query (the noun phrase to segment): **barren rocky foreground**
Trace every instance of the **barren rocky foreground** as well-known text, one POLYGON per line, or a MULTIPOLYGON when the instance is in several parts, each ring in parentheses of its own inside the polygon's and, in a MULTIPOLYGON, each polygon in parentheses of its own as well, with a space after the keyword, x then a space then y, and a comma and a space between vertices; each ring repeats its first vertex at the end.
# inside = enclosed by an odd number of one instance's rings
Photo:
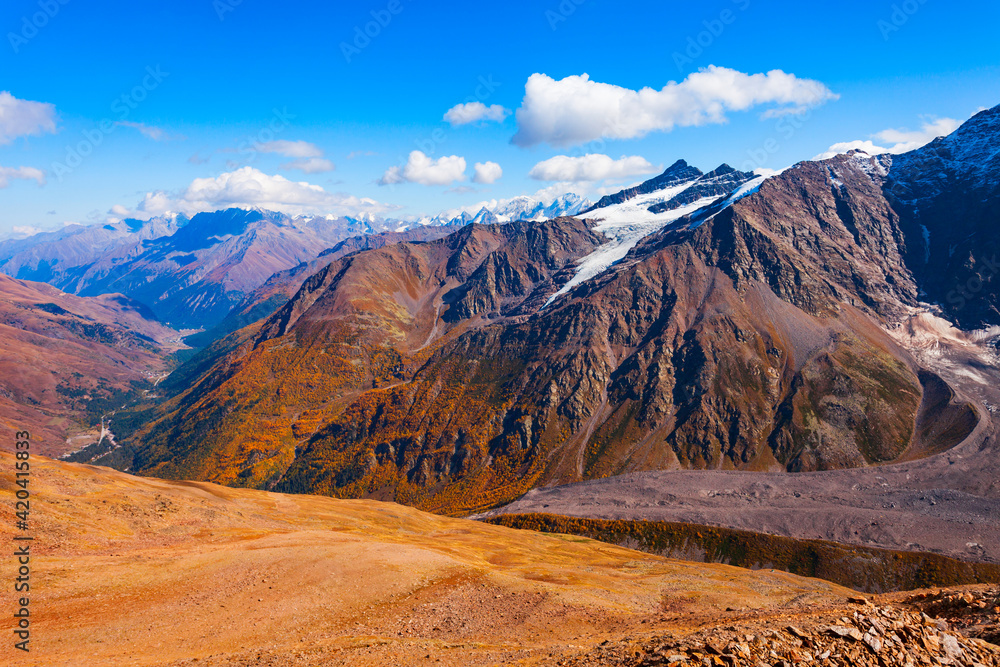
MULTIPOLYGON (((861 610, 868 617, 876 612, 848 601, 851 592, 827 582, 775 572, 669 560, 576 537, 554 536, 431 515, 394 504, 237 490, 209 484, 139 478, 106 469, 39 459, 32 466, 32 653, 13 655, 12 646, 3 647, 5 665, 461 665, 654 664, 667 641, 703 654, 702 638, 745 628, 770 646, 766 629, 818 627, 861 610)), ((936 625, 928 637, 938 639, 940 657, 956 645, 975 661, 955 664, 1000 664, 1000 651, 953 631, 945 641, 936 625)), ((14 525, 11 506, 4 504, 0 524, 7 540, 14 525)), ((902 600, 884 599, 879 608, 897 609, 902 600)), ((12 456, 1 454, 0 465, 13 466, 12 456)), ((920 644, 915 655, 932 655, 920 644)))

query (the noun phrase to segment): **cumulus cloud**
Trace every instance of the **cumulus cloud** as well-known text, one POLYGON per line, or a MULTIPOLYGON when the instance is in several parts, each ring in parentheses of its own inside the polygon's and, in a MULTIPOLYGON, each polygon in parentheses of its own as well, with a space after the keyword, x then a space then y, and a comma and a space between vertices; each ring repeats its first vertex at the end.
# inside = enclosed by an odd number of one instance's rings
POLYGON ((44 231, 42 228, 34 226, 18 226, 16 225, 11 228, 12 235, 16 237, 31 237, 44 231))
POLYGON ((2 91, 0 95, 0 145, 5 145, 22 136, 32 136, 56 132, 56 112, 53 104, 17 99, 9 91, 2 91))
POLYGON ((116 124, 120 126, 127 127, 138 130, 143 135, 155 141, 163 141, 182 140, 186 138, 182 135, 173 135, 161 128, 147 125, 141 122, 123 121, 118 121, 116 124))
POLYGON ((529 173, 529 178, 544 181, 585 182, 598 181, 613 178, 626 178, 655 172, 659 169, 640 156, 624 156, 617 160, 603 154, 588 154, 580 157, 573 157, 562 155, 554 157, 536 164, 529 173))
POLYGON ((409 182, 430 186, 450 185, 455 182, 464 181, 467 164, 465 158, 455 155, 442 157, 436 160, 429 157, 419 150, 415 150, 410 153, 407 163, 402 166, 395 166, 388 169, 378 181, 378 185, 389 185, 409 182))
POLYGON ((899 154, 920 148, 940 136, 946 136, 952 133, 961 125, 961 121, 950 118, 935 119, 931 118, 924 121, 920 129, 915 131, 896 129, 887 129, 872 135, 874 140, 859 140, 837 143, 833 145, 826 151, 814 157, 813 160, 822 160, 854 150, 860 150, 872 155, 885 154, 899 154))
POLYGON ((459 104, 446 111, 443 119, 453 126, 463 125, 481 121, 487 121, 502 122, 510 115, 511 111, 498 104, 487 106, 481 102, 477 101, 471 103, 459 104))
POLYGON ((502 177, 503 171, 500 165, 495 162, 488 161, 484 163, 475 163, 474 168, 475 173, 473 178, 473 182, 481 184, 490 184, 494 183, 502 177))
POLYGON ((395 208, 372 199, 328 192, 318 185, 290 180, 280 175, 269 175, 251 167, 242 168, 214 177, 196 179, 181 193, 169 193, 162 191, 148 192, 134 210, 111 210, 118 217, 132 216, 143 219, 172 212, 190 215, 200 212, 234 207, 245 208, 256 207, 283 212, 292 215, 358 215, 362 213, 381 213, 395 208))
POLYGON ((671 131, 674 127, 693 126, 727 122, 726 112, 744 111, 759 105, 778 105, 768 114, 801 112, 838 97, 821 82, 797 77, 779 70, 751 75, 727 68, 711 66, 691 74, 682 82, 670 82, 659 91, 648 87, 637 91, 591 80, 587 74, 569 76, 558 81, 537 72, 528 79, 522 104, 516 113, 519 128, 512 140, 514 144, 524 147, 545 143, 558 147, 577 145, 599 139, 625 139, 638 138, 655 131, 671 131))
POLYGON ((45 174, 43 171, 33 167, 6 167, 0 166, 0 189, 7 188, 10 184, 11 180, 35 180, 40 187, 46 184, 45 174))
POLYGON ((854 150, 859 150, 871 155, 875 155, 889 152, 888 148, 876 145, 872 140, 856 140, 855 141, 841 142, 831 145, 826 151, 814 157, 813 160, 825 160, 840 154, 844 154, 854 150))
POLYGON ((897 153, 907 152, 923 146, 940 136, 946 136, 957 130, 962 121, 950 118, 941 118, 939 119, 929 119, 923 122, 920 130, 912 131, 893 129, 888 129, 878 133, 873 137, 878 141, 893 144, 888 152, 897 153))

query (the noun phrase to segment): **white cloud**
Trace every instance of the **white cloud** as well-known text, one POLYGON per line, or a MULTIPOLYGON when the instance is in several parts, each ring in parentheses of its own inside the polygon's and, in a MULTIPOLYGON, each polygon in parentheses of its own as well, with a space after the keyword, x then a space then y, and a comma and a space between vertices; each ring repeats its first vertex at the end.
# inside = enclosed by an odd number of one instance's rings
MULTIPOLYGON (((580 183, 565 181, 554 183, 538 190, 532 196, 539 201, 550 202, 559 197, 569 193, 573 193, 586 198, 592 194, 593 185, 588 183, 580 183)), ((618 188, 613 191, 619 191, 622 188, 618 188)))
POLYGON ((336 169, 335 165, 331 160, 324 158, 324 151, 314 144, 304 141, 276 140, 272 141, 254 144, 254 148, 261 153, 277 154, 289 158, 296 158, 292 161, 283 164, 278 168, 286 170, 298 170, 310 174, 330 172, 336 169))
POLYGON ((773 176, 779 175, 788 169, 788 167, 780 169, 776 169, 763 167, 759 167, 753 170, 753 172, 757 176, 763 176, 769 178, 773 176))
POLYGON ((294 169, 302 171, 308 174, 322 173, 334 171, 336 168, 333 162, 328 159, 319 157, 310 157, 312 158, 301 159, 280 165, 280 169, 294 169))
POLYGON ((828 150, 812 158, 814 161, 828 159, 837 155, 847 153, 853 150, 859 150, 872 155, 876 155, 889 152, 888 148, 877 146, 872 140, 856 140, 848 142, 840 142, 830 146, 828 150))
POLYGON ((317 145, 304 141, 277 140, 268 142, 254 144, 254 148, 258 151, 264 153, 272 153, 281 155, 285 157, 302 159, 323 157, 324 153, 317 145))
POLYGON ((481 102, 477 101, 469 103, 456 105, 447 111, 444 116, 444 120, 455 126, 468 124, 479 121, 486 121, 503 122, 510 115, 511 111, 498 104, 487 106, 481 102))
POLYGON ((529 177, 543 181, 587 182, 598 181, 613 178, 626 178, 656 172, 657 168, 641 156, 624 156, 617 160, 603 154, 588 154, 580 157, 557 156, 536 164, 529 173, 529 177))
POLYGON ((693 73, 680 83, 672 81, 658 91, 648 87, 637 91, 591 80, 587 74, 570 76, 557 81, 544 74, 534 73, 526 83, 524 100, 516 115, 519 126, 512 143, 524 147, 545 143, 559 147, 577 145, 599 139, 628 139, 641 137, 653 131, 669 131, 678 126, 693 126, 726 122, 726 111, 746 111, 756 105, 777 104, 781 113, 799 112, 838 98, 820 81, 802 79, 779 70, 750 75, 726 68, 711 66, 693 73))
POLYGON ((35 180, 40 187, 46 184, 45 174, 43 171, 33 167, 16 167, 18 168, 0 166, 0 189, 7 188, 13 179, 24 180, 35 180))
POLYGON ((475 173, 473 178, 473 182, 481 184, 490 184, 494 183, 502 177, 503 171, 500 165, 495 162, 488 161, 484 163, 475 163, 474 167, 475 173))
POLYGON ((942 118, 938 119, 929 119, 922 123, 921 130, 913 131, 890 129, 877 133, 874 137, 878 141, 895 144, 888 151, 892 153, 902 153, 921 147, 940 136, 946 136, 952 133, 961 125, 961 121, 949 118, 942 118))
POLYGON ((18 137, 40 135, 44 133, 56 133, 56 112, 53 104, 22 100, 15 98, 10 92, 4 91, 0 93, 0 145, 8 144, 18 137))
POLYGON ((33 236, 44 231, 42 228, 34 226, 16 226, 16 225, 11 228, 12 235, 19 237, 28 237, 33 236))
POLYGON ((449 185, 456 182, 465 180, 466 160, 462 157, 455 155, 442 157, 436 160, 427 156, 421 151, 415 150, 410 153, 407 163, 403 167, 395 166, 388 169, 378 181, 378 185, 388 185, 409 182, 430 186, 449 185))
POLYGON ((145 136, 155 141, 163 141, 182 140, 186 138, 182 135, 172 135, 161 128, 147 125, 141 122, 123 121, 117 121, 117 125, 135 129, 145 136))
POLYGON ((120 218, 125 218, 129 216, 130 212, 128 208, 120 204, 116 204, 110 209, 109 213, 120 218))
POLYGON ((904 153, 921 147, 932 141, 937 137, 949 135, 961 125, 961 121, 949 118, 929 119, 923 122, 920 130, 913 131, 896 129, 887 129, 872 135, 873 139, 885 144, 892 144, 887 146, 877 145, 873 140, 858 140, 834 144, 826 151, 814 157, 813 160, 823 160, 854 150, 860 150, 872 155, 876 155, 885 153, 896 154, 904 153))
POLYGON ((232 207, 246 208, 257 207, 286 213, 290 215, 358 215, 362 213, 381 213, 395 208, 368 198, 360 198, 344 194, 328 192, 318 185, 292 181, 280 175, 269 175, 248 166, 214 177, 196 179, 181 193, 173 194, 162 191, 149 192, 133 211, 111 209, 117 217, 131 216, 143 219, 172 212, 190 215, 204 211, 211 211, 232 207))

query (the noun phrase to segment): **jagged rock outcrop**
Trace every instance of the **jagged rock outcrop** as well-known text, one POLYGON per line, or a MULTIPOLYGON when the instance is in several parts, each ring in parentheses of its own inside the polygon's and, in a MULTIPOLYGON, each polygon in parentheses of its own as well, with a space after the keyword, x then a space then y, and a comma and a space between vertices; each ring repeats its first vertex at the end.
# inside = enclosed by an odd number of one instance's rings
POLYGON ((694 180, 704 175, 702 171, 690 165, 684 160, 678 160, 658 176, 632 188, 625 189, 617 193, 604 196, 593 206, 581 212, 582 217, 595 210, 623 203, 640 195, 647 194, 694 180))
MULTIPOLYGON (((775 618, 770 624, 742 623, 726 628, 717 627, 678 639, 664 637, 656 647, 648 646, 636 664, 646 667, 658 666, 683 667, 694 665, 818 664, 849 667, 932 664, 953 665, 1000 665, 1000 647, 950 630, 947 621, 933 619, 926 615, 890 605, 876 606, 859 597, 857 611, 838 617, 814 617, 800 620, 789 618, 790 625, 775 618)), ((585 664, 603 664, 595 660, 585 664)), ((582 664, 571 660, 570 665, 582 664)))

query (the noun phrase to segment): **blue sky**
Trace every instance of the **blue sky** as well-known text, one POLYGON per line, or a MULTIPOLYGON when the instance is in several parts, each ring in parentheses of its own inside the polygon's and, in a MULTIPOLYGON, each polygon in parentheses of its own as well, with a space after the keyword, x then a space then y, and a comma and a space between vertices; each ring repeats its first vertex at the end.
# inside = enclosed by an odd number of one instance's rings
POLYGON ((738 167, 778 168, 820 154, 836 143, 862 141, 896 151, 1000 102, 1000 64, 995 44, 1000 8, 995 2, 859 2, 820 3, 717 0, 696 3, 589 0, 489 3, 382 0, 350 2, 199 0, 88 3, 81 0, 7 0, 0 9, 0 90, 10 94, 0 100, 0 233, 183 208, 266 202, 297 212, 377 211, 401 217, 541 191, 598 194, 639 180, 680 157, 707 171, 725 161, 738 167), (450 118, 484 117, 464 125, 445 121, 444 115, 459 103, 482 102, 450 118), (795 80, 760 77, 777 69, 795 80), (527 100, 526 85, 533 74, 536 85, 527 100), (660 94, 634 94, 647 86, 660 94))

